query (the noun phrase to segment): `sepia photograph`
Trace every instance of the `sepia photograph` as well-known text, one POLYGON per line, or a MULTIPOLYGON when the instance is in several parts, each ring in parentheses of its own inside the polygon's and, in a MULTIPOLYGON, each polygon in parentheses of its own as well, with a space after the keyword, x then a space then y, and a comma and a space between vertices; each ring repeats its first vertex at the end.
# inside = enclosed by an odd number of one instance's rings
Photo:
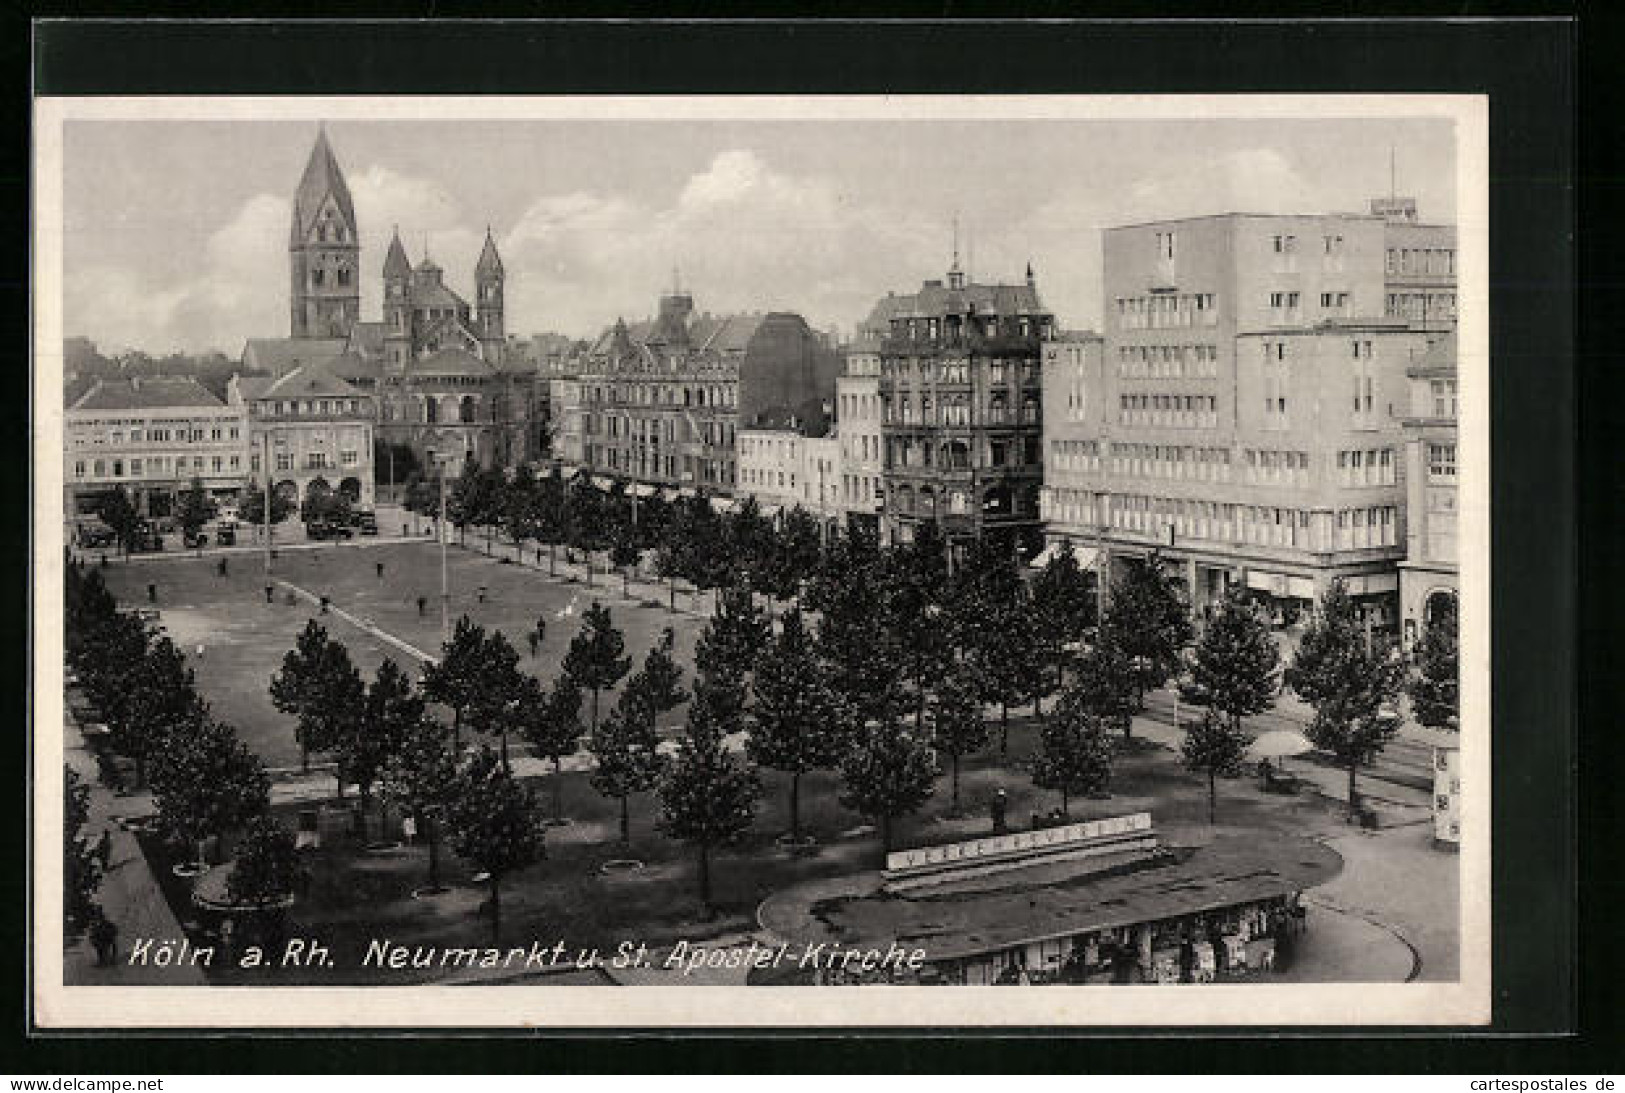
POLYGON ((1472 95, 42 99, 36 101, 34 543, 34 1005, 42 1027, 1482 1025, 1490 1019, 1489 417, 1487 100, 1472 95))

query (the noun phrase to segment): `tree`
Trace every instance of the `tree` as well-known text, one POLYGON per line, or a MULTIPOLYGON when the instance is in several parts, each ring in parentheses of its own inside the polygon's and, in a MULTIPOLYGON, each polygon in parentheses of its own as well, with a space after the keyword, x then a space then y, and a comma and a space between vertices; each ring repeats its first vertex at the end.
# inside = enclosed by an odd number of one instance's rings
POLYGON ((793 609, 784 615, 780 635, 767 647, 756 669, 754 680, 754 716, 746 750, 752 762, 790 775, 789 811, 791 839, 798 844, 801 840, 799 809, 800 779, 806 772, 836 766, 851 735, 850 714, 829 683, 798 609, 793 609))
POLYGON ((1414 653, 1417 675, 1409 684, 1409 694, 1417 722, 1430 728, 1455 730, 1459 723, 1459 654, 1457 610, 1455 596, 1441 596, 1434 599, 1431 612, 1414 653))
POLYGON ((179 503, 175 513, 177 522, 187 538, 191 538, 197 535, 205 523, 215 517, 218 508, 203 486, 201 478, 195 476, 191 481, 190 487, 179 494, 179 503))
POLYGON ((194 847, 210 836, 226 836, 269 808, 269 781, 257 757, 238 738, 231 726, 205 717, 185 731, 172 732, 164 742, 163 761, 153 767, 152 784, 160 827, 175 845, 194 847))
POLYGON ((1033 761, 1032 776, 1035 785, 1060 792, 1062 816, 1069 816, 1070 801, 1073 797, 1103 792, 1109 786, 1112 772, 1113 752, 1107 730, 1100 717, 1088 707, 1075 690, 1069 689, 1062 697, 1051 717, 1046 720, 1041 731, 1041 751, 1033 761))
POLYGON ((755 603, 749 587, 741 582, 720 590, 712 616, 696 642, 695 665, 699 673, 719 679, 723 676, 735 683, 743 683, 760 653, 771 637, 771 625, 755 603))
POLYGON ((1117 632, 1108 626, 1101 630, 1094 645, 1079 659, 1074 680, 1067 690, 1081 706, 1099 720, 1102 727, 1109 732, 1121 732, 1125 744, 1131 739, 1133 718, 1139 707, 1138 690, 1139 678, 1129 657, 1119 644, 1117 632))
POLYGON ((127 556, 137 544, 137 538, 144 521, 127 491, 121 486, 105 491, 96 502, 96 514, 114 533, 127 556))
POLYGON ((841 765, 842 789, 839 799, 842 805, 858 813, 878 820, 883 852, 889 852, 893 844, 893 827, 895 820, 918 810, 932 795, 936 775, 929 748, 920 735, 907 728, 894 715, 865 726, 841 765))
POLYGON ((1120 647, 1130 660, 1136 683, 1136 709, 1144 708, 1144 692, 1161 686, 1180 669, 1182 650, 1191 642, 1193 631, 1188 612, 1162 568, 1159 557, 1154 553, 1141 565, 1131 566, 1125 578, 1114 586, 1104 624, 1112 630, 1120 647))
POLYGON ((591 692, 591 731, 596 734, 599 722, 599 705, 601 692, 614 687, 631 669, 631 659, 624 656, 624 639, 620 631, 614 627, 610 611, 594 601, 583 616, 583 625, 572 640, 562 664, 563 670, 583 689, 591 692))
POLYGON ((1216 780, 1218 776, 1232 777, 1241 773, 1243 760, 1250 739, 1240 728, 1239 718, 1226 718, 1217 707, 1209 707, 1198 723, 1189 727, 1182 745, 1182 757, 1186 769, 1206 775, 1209 789, 1209 825, 1216 822, 1216 780))
POLYGON ((1069 658, 1068 647, 1077 645, 1084 640, 1094 621, 1092 596, 1088 577, 1080 567, 1070 541, 1063 541, 1061 547, 1050 559, 1033 584, 1031 598, 1036 638, 1047 664, 1054 672, 1054 688, 1058 690, 1064 685, 1064 670, 1069 658))
POLYGON ((596 760, 590 780, 597 792, 618 801, 620 841, 623 846, 630 845, 629 800, 632 794, 649 790, 657 784, 665 759, 658 751, 659 741, 653 713, 639 696, 624 691, 613 712, 592 730, 588 745, 596 760))
POLYGON ((980 542, 974 546, 965 565, 958 572, 947 597, 948 627, 958 637, 959 649, 982 701, 1000 705, 999 757, 1002 761, 1008 754, 1009 709, 1029 699, 1041 684, 1042 666, 1030 597, 1011 553, 980 542))
POLYGON ((500 740, 500 755, 505 769, 509 769, 508 728, 515 719, 517 703, 521 700, 525 677, 518 669, 518 655, 501 631, 492 631, 486 635, 479 649, 474 675, 476 685, 470 694, 465 716, 469 724, 478 732, 498 735, 500 740))
POLYGON ((949 757, 951 765, 951 812, 958 816, 960 807, 960 764, 963 756, 976 752, 987 745, 990 734, 984 718, 979 693, 974 681, 964 672, 954 672, 945 677, 933 696, 929 709, 932 745, 938 753, 949 757))
POLYGON ((448 809, 457 791, 457 770, 455 753, 443 726, 426 717, 420 719, 407 730, 394 754, 381 773, 381 788, 384 795, 413 817, 421 831, 429 852, 429 887, 431 891, 440 891, 438 850, 441 832, 448 809))
POLYGON ((876 606, 882 596, 878 565, 858 560, 863 547, 842 547, 821 580, 817 600, 821 614, 818 625, 816 648, 828 669, 827 680, 859 725, 896 716, 904 706, 903 658, 896 646, 900 638, 879 624, 876 606))
POLYGON ((630 523, 618 522, 612 532, 610 546, 610 563, 621 570, 623 578, 623 597, 630 598, 629 589, 630 572, 641 556, 637 540, 636 531, 630 523))
POLYGON ((682 686, 683 671, 673 656, 675 637, 673 629, 668 627, 663 630, 661 637, 649 650, 640 669, 629 678, 626 684, 626 692, 634 695, 650 709, 656 718, 678 708, 690 697, 682 686))
MULTIPOLYGON (((253 526, 264 529, 266 523, 266 497, 264 489, 256 482, 250 481, 244 490, 238 505, 241 520, 253 526)), ((270 494, 270 522, 273 526, 286 520, 293 511, 293 502, 284 492, 273 488, 270 494)))
POLYGON ((409 734, 424 719, 425 701, 417 692, 411 679, 390 659, 386 658, 380 665, 373 681, 366 691, 361 717, 354 722, 354 731, 338 741, 338 761, 342 777, 357 783, 364 817, 369 810, 374 785, 409 734))
POLYGON ((1209 621, 1197 645, 1192 666, 1192 679, 1205 702, 1228 717, 1232 728, 1239 734, 1242 718, 1260 713, 1273 706, 1279 688, 1280 652, 1265 620, 1238 587, 1227 593, 1216 614, 1209 621))
POLYGON ((545 837, 533 792, 514 778, 491 749, 483 745, 459 774, 448 812, 454 850, 488 875, 493 937, 500 937, 500 895, 502 878, 545 857, 545 837))
POLYGON ((286 828, 269 815, 262 814, 254 818, 249 824, 233 868, 227 878, 227 893, 234 903, 252 905, 276 904, 285 899, 294 891, 300 867, 294 838, 286 828))
POLYGON ((453 711, 452 738, 454 752, 460 750, 460 730, 466 713, 480 696, 486 639, 485 631, 465 615, 456 622, 451 639, 443 644, 440 659, 425 666, 422 682, 423 691, 428 699, 446 706, 453 711))
POLYGON ((81 833, 89 818, 90 788, 71 767, 64 765, 64 855, 63 864, 64 924, 68 932, 75 932, 89 924, 96 912, 94 897, 103 877, 103 867, 95 846, 84 840, 81 833))
POLYGON ((145 784, 153 761, 161 755, 163 741, 173 730, 196 723, 207 712, 182 653, 167 635, 150 640, 137 617, 122 613, 118 622, 101 630, 102 643, 94 655, 102 667, 86 679, 87 689, 106 719, 114 747, 135 761, 137 782, 145 784))
POLYGON ((723 696, 714 695, 713 690, 727 686, 704 679, 688 712, 687 732, 657 789, 663 814, 658 825, 663 835, 693 844, 698 853, 700 898, 707 919, 714 914, 711 892, 711 856, 715 847, 736 838, 750 827, 760 789, 759 779, 726 750, 723 740, 738 717, 738 707, 723 696))
POLYGON ((1285 675, 1285 683, 1316 710, 1306 735, 1319 747, 1331 753, 1347 772, 1350 815, 1355 818, 1359 811, 1356 781, 1358 767, 1372 763, 1398 731, 1398 719, 1390 709, 1403 684, 1405 666, 1388 640, 1370 637, 1363 629, 1358 608, 1338 581, 1334 581, 1322 598, 1285 675))
MULTIPOLYGON (((295 648, 285 655, 281 669, 270 683, 270 694, 276 708, 297 718, 295 733, 301 750, 301 769, 308 771, 310 753, 337 752, 346 740, 358 733, 364 710, 365 686, 344 645, 329 638, 325 629, 311 619, 297 638, 295 648)), ((342 800, 345 776, 342 764, 336 772, 337 794, 342 800)))
POLYGON ((529 465, 521 463, 514 471, 512 479, 503 484, 500 501, 501 518, 504 529, 517 547, 522 550, 522 543, 534 533, 537 481, 529 465))
POLYGON ((520 704, 518 728, 523 738, 530 743, 537 754, 551 759, 554 768, 553 785, 553 817, 555 821, 563 821, 562 798, 562 758, 576 752, 583 729, 579 716, 583 698, 580 686, 566 673, 555 679, 552 689, 544 694, 540 684, 532 678, 527 685, 527 695, 520 704))

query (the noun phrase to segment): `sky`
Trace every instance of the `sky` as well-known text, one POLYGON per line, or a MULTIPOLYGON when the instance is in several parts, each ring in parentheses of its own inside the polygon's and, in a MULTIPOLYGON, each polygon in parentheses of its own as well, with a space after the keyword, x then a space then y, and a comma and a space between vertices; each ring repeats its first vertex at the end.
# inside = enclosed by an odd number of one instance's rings
MULTIPOLYGON (((488 227, 505 261, 507 331, 591 337, 617 317, 646 318, 677 277, 700 312, 794 310, 816 327, 849 333, 887 291, 906 293, 949 268, 957 223, 961 258, 975 280, 1015 282, 1032 262, 1042 298, 1067 329, 1097 328, 1100 314, 1100 230, 1116 224, 1207 213, 1365 211, 1368 198, 1390 192, 1390 149, 1399 193, 1417 197, 1425 221, 1454 220, 1455 152, 1452 122, 1435 118, 1271 120, 649 120, 334 121, 326 129, 353 195, 362 241, 361 317, 380 318, 380 270, 395 225, 415 263, 428 249, 454 289, 472 301, 474 265, 488 227)), ((139 121, 78 119, 64 127, 64 333, 90 337, 104 351, 239 353, 246 338, 288 334, 288 237, 291 200, 317 132, 317 120, 139 121)))

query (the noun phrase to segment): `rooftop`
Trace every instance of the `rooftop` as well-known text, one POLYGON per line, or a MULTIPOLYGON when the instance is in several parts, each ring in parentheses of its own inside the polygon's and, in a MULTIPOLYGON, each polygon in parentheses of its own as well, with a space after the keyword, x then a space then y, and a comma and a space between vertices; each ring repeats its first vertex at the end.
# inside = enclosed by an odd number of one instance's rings
POLYGON ((217 408, 226 405, 192 377, 157 376, 99 380, 68 408, 74 411, 99 411, 153 409, 176 407, 217 408))
POLYGON ((273 382, 255 397, 268 398, 311 397, 353 397, 361 394, 357 389, 328 370, 324 364, 310 363, 289 372, 273 382))
POLYGON ((758 917, 771 932, 794 945, 832 942, 840 946, 885 948, 890 943, 926 950, 928 961, 968 957, 1042 940, 1179 917, 1295 893, 1326 883, 1342 870, 1342 858, 1329 847, 1308 839, 1259 831, 1217 836, 1208 846, 1167 849, 1151 856, 1101 860, 1045 861, 1000 873, 995 886, 963 881, 893 893, 883 892, 880 872, 861 873, 842 879, 844 886, 827 880, 780 891, 763 904, 758 917))

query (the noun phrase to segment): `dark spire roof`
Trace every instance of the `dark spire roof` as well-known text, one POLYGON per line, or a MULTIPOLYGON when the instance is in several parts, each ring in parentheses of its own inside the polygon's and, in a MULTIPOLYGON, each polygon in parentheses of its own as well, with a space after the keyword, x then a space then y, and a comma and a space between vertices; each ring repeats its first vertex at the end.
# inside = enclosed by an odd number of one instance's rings
POLYGON ((405 278, 410 276, 412 267, 400 239, 397 228, 392 237, 383 268, 383 277, 388 278, 405 278))
POLYGON ((305 241, 329 197, 333 199, 354 237, 356 233, 356 221, 352 200, 341 170, 323 128, 319 131, 304 172, 296 192, 291 223, 291 242, 297 245, 305 241))
POLYGON ((485 242, 476 267, 476 277, 482 279, 489 277, 503 277, 503 267, 489 225, 485 242))

